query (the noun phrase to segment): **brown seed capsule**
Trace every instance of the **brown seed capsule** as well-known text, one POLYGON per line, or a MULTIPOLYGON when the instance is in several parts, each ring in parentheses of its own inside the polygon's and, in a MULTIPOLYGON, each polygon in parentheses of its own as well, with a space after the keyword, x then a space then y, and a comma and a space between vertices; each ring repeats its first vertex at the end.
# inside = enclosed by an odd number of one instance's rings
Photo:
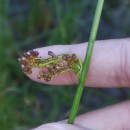
POLYGON ((32 74, 32 72, 31 68, 30 68, 27 73, 30 74, 32 74))
POLYGON ((61 68, 62 66, 63 68, 64 64, 63 62, 59 62, 58 64, 61 68))
POLYGON ((23 71, 28 74, 32 74, 32 69, 29 67, 27 66, 23 68, 23 71))
POLYGON ((22 53, 22 56, 26 58, 28 55, 24 50, 22 53))
POLYGON ((54 67, 54 69, 59 70, 60 69, 60 65, 59 64, 55 64, 54 67))
POLYGON ((32 49, 30 52, 30 54, 33 58, 35 54, 35 53, 32 49))
POLYGON ((79 60, 76 58, 73 60, 75 63, 78 63, 79 60))
POLYGON ((51 70, 51 75, 56 75, 56 71, 54 69, 52 72, 51 70))
POLYGON ((39 54, 39 52, 35 51, 35 56, 38 56, 39 54))
POLYGON ((48 55, 51 56, 55 56, 55 55, 52 51, 48 51, 48 55))
POLYGON ((51 79, 51 77, 49 76, 47 77, 46 78, 46 82, 50 81, 51 79))
POLYGON ((38 74, 37 79, 41 79, 41 76, 39 75, 38 74))
POLYGON ((21 59, 19 62, 20 62, 20 64, 25 66, 26 64, 27 66, 27 62, 26 61, 21 59))
POLYGON ((72 68, 73 67, 72 64, 68 63, 69 68, 72 68))
POLYGON ((66 60, 69 61, 71 60, 71 56, 70 55, 66 55, 66 60))
POLYGON ((77 58, 76 57, 75 53, 74 55, 73 53, 71 57, 73 58, 71 59, 73 59, 77 58))
POLYGON ((36 57, 40 54, 36 51, 31 50, 30 53, 31 56, 36 57))
POLYGON ((31 55, 27 55, 26 57, 27 59, 31 59, 31 55))
POLYGON ((26 74, 28 70, 28 67, 23 67, 23 70, 26 74))
POLYGON ((64 56, 63 54, 62 59, 66 61, 67 60, 67 56, 65 54, 64 56))
POLYGON ((33 55, 34 51, 32 50, 30 50, 30 54, 33 55))
POLYGON ((57 59, 58 58, 52 51, 48 51, 48 55, 53 57, 51 58, 53 59, 57 59))

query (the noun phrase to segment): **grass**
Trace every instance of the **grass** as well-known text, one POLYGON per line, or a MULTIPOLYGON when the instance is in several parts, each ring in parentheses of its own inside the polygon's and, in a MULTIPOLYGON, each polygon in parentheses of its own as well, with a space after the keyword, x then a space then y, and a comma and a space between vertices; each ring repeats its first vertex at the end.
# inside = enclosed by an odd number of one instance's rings
MULTIPOLYGON (((13 3, 9 0, 1 0, 0 3, 0 129, 5 130, 22 130, 34 127, 44 123, 63 119, 68 118, 70 109, 76 89, 76 86, 55 86, 57 87, 41 84, 36 83, 30 80, 22 73, 21 69, 17 60, 17 54, 21 52, 21 50, 29 50, 33 48, 50 45, 50 43, 55 44, 77 43, 86 41, 88 38, 90 30, 90 24, 92 20, 93 13, 96 1, 86 0, 78 1, 80 0, 71 0, 73 1, 65 0, 63 4, 60 0, 56 0, 52 2, 45 1, 39 0, 40 1, 32 0, 26 2, 20 3, 18 0, 17 4, 13 3)), ((85 112, 123 100, 128 97, 130 97, 130 93, 126 93, 126 97, 122 99, 122 92, 119 90, 115 90, 119 95, 112 94, 107 90, 103 90, 90 88, 84 89, 83 95, 88 95, 87 100, 85 96, 83 96, 79 110, 78 114, 85 112)), ((114 3, 106 2, 105 9, 107 8, 107 11, 103 12, 102 25, 99 29, 98 40, 102 34, 102 38, 110 37, 103 31, 108 32, 110 30, 105 30, 107 25, 112 21, 107 12, 110 12, 114 3), (105 20, 107 16, 109 19, 105 20)), ((113 36, 117 37, 128 36, 129 25, 125 25, 128 30, 121 30, 121 27, 117 27, 123 32, 119 34, 116 30, 112 30, 116 24, 114 23, 110 27, 113 36)), ((122 3, 117 6, 121 7, 122 3)), ((129 14, 127 18, 129 19, 129 14)))
POLYGON ((91 57, 93 50, 94 45, 96 38, 99 25, 100 19, 101 19, 101 15, 104 3, 104 0, 98 0, 95 12, 95 15, 93 21, 92 28, 90 34, 88 45, 86 53, 85 60, 83 66, 83 67, 79 81, 79 83, 75 96, 74 100, 70 113, 68 121, 69 124, 73 124, 75 119, 76 115, 77 114, 79 105, 83 91, 84 86, 87 74, 88 74, 89 67, 91 59, 91 57))

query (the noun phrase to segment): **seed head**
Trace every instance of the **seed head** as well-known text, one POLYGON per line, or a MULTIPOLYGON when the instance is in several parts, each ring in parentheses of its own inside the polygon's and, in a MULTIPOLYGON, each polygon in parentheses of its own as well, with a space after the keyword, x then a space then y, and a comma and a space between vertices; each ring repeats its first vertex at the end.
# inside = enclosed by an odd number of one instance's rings
POLYGON ((28 53, 24 51, 22 52, 22 56, 25 58, 19 58, 19 61, 22 66, 23 72, 26 74, 32 74, 32 68, 39 68, 39 72, 37 76, 37 79, 43 79, 47 82, 51 80, 52 77, 57 75, 61 73, 69 70, 73 70, 75 73, 76 74, 81 71, 81 64, 77 61, 79 61, 79 58, 74 54, 65 54, 55 55, 52 51, 48 51, 48 55, 52 57, 45 58, 39 57, 39 53, 36 51, 32 50, 28 53))

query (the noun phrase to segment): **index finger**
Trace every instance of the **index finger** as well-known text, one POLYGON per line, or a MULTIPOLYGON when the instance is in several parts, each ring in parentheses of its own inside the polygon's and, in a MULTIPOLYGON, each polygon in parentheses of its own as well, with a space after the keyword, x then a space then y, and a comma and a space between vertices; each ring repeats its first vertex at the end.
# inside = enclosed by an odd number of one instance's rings
MULTIPOLYGON (((116 39, 114 40, 108 40, 96 41, 93 52, 90 64, 89 72, 88 73, 85 84, 88 86, 95 87, 129 87, 130 85, 130 44, 129 46, 130 39, 116 39)), ((35 49, 35 51, 39 52, 40 56, 42 57, 46 57, 48 53, 48 51, 52 51, 56 54, 67 53, 74 53, 80 57, 81 57, 82 61, 84 61, 86 51, 87 47, 87 43, 81 43, 83 44, 69 45, 58 45, 40 48, 35 49)), ((70 71, 52 77, 51 81, 47 82, 42 79, 37 79, 37 76, 40 68, 33 68, 33 73, 27 76, 33 80, 38 82, 56 85, 78 84, 78 79, 74 72, 70 71)))

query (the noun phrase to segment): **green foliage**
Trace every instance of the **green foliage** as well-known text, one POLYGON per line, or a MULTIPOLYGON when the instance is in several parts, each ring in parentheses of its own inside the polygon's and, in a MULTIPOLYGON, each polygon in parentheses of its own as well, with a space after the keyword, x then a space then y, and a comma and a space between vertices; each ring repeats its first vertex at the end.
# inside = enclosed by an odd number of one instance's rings
POLYGON ((84 62, 83 67, 79 81, 78 87, 76 92, 73 104, 71 109, 70 114, 68 121, 69 124, 74 124, 74 121, 76 117, 78 110, 79 105, 83 91, 83 90, 85 83, 85 82, 88 72, 91 59, 91 57, 93 50, 94 44, 96 39, 99 26, 99 24, 101 17, 102 12, 104 3, 104 0, 98 0, 97 5, 95 11, 95 13, 93 21, 92 28, 90 34, 88 45, 85 58, 84 62))
MULTIPOLYGON (((28 50, 39 47, 43 46, 47 46, 51 44, 61 44, 82 42, 87 41, 90 30, 90 24, 92 20, 91 16, 93 11, 92 9, 95 3, 90 0, 66 0, 62 1, 58 0, 51 1, 45 0, 40 0, 18 1, 13 3, 12 0, 0 0, 0 130, 25 130, 30 128, 35 127, 43 123, 59 120, 63 119, 68 118, 69 111, 72 103, 75 92, 76 87, 65 86, 52 86, 41 84, 36 83, 32 81, 25 77, 23 73, 17 60, 18 56, 21 52, 21 50, 28 50)), ((119 95, 123 95, 121 90, 114 90, 118 95, 110 94, 108 90, 91 89, 92 88, 87 90, 85 88, 84 94, 89 96, 83 96, 82 102, 79 111, 81 113, 113 103, 114 103, 129 97, 130 95, 124 89, 125 97, 119 95)), ((119 26, 116 22, 117 17, 110 17, 110 10, 112 9, 111 3, 107 1, 105 7, 106 12, 103 12, 103 17, 102 22, 106 21, 99 30, 100 32, 98 36, 99 39, 101 34, 103 38, 109 38, 110 35, 107 35, 111 32, 113 39, 113 36, 117 37, 128 36, 130 29, 129 22, 119 26), (106 30, 106 22, 109 27, 112 31, 106 30)), ((125 6, 123 2, 118 6, 117 11, 120 12, 118 9, 125 6)), ((125 10, 121 10, 122 12, 130 9, 128 5, 127 5, 125 10)), ((125 18, 129 19, 130 19, 129 13, 126 14, 125 18)), ((119 15, 119 19, 125 19, 120 17, 123 15, 119 15)), ((113 15, 115 13, 111 13, 113 15)))

